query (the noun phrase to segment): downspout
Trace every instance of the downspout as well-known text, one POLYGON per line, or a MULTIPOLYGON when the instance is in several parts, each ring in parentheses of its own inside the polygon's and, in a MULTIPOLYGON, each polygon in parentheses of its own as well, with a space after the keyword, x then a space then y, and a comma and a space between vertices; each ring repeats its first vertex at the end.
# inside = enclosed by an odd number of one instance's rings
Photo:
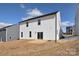
POLYGON ((6 29, 6 43, 7 41, 7 27, 6 29))
POLYGON ((20 23, 18 23, 18 40, 20 40, 20 23))

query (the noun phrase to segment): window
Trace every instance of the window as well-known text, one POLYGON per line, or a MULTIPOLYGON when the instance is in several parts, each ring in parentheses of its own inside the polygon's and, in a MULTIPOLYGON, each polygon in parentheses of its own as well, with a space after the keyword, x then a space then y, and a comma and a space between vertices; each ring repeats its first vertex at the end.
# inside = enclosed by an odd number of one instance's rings
POLYGON ((21 37, 23 37, 23 32, 21 32, 21 37))
POLYGON ((40 19, 39 21, 38 19, 38 25, 42 24, 41 23, 40 19))
POLYGON ((31 31, 29 31, 29 37, 33 36, 31 35, 31 31))
POLYGON ((26 27, 28 27, 28 22, 26 22, 26 27))

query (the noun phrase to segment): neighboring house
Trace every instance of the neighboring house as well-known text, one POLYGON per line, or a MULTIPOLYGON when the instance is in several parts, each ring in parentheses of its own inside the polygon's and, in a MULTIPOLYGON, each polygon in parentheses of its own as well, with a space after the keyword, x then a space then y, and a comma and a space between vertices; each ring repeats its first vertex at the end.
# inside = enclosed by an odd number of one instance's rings
POLYGON ((67 26, 66 29, 66 34, 69 35, 74 35, 74 26, 67 26))
POLYGON ((32 39, 36 39, 49 40, 59 40, 60 36, 61 38, 60 26, 61 28, 61 23, 60 12, 58 11, 56 12, 55 12, 47 14, 40 16, 39 16, 32 18, 19 22, 20 28, 20 39, 30 39, 28 40, 32 39))
POLYGON ((17 24, 13 25, 11 25, 0 29, 0 41, 5 41, 3 42, 7 41, 20 39, 19 38, 19 25, 17 24))
POLYGON ((75 28, 74 26, 75 31, 75 33, 74 31, 75 35, 79 35, 79 8, 78 8, 76 13, 75 20, 75 28))

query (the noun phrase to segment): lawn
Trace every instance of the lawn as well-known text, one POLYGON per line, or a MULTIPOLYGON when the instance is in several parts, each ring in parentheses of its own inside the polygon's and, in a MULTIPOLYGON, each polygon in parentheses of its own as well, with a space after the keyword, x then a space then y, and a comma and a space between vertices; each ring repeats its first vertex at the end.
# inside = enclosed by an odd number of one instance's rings
POLYGON ((74 55, 72 56, 79 55, 79 40, 59 40, 56 44, 55 41, 50 41, 36 40, 15 40, 15 41, 1 42, 0 43, 0 55, 9 56, 7 55, 12 56, 56 56, 54 55, 59 56, 64 56, 62 55, 67 56, 65 55, 70 56, 74 55))

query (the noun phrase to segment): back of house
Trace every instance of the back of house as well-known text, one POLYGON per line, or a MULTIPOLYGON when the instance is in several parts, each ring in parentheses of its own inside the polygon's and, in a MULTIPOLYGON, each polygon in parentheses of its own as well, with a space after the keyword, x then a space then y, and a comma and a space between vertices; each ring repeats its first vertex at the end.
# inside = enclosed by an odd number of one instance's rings
POLYGON ((36 39, 49 40, 56 40, 54 39, 59 40, 61 33, 60 35, 61 32, 60 31, 61 23, 60 12, 58 11, 51 13, 40 16, 39 16, 25 20, 19 23, 20 25, 20 39, 30 39, 28 40, 32 39, 36 39))
POLYGON ((59 40, 62 35, 61 28, 61 19, 60 12, 58 11, 51 13, 40 16, 39 16, 32 18, 19 22, 19 24, 15 24, 10 26, 5 27, 1 29, 0 30, 0 41, 8 41, 22 39, 29 39, 29 40, 33 39, 38 40, 36 39, 47 40, 59 40))

